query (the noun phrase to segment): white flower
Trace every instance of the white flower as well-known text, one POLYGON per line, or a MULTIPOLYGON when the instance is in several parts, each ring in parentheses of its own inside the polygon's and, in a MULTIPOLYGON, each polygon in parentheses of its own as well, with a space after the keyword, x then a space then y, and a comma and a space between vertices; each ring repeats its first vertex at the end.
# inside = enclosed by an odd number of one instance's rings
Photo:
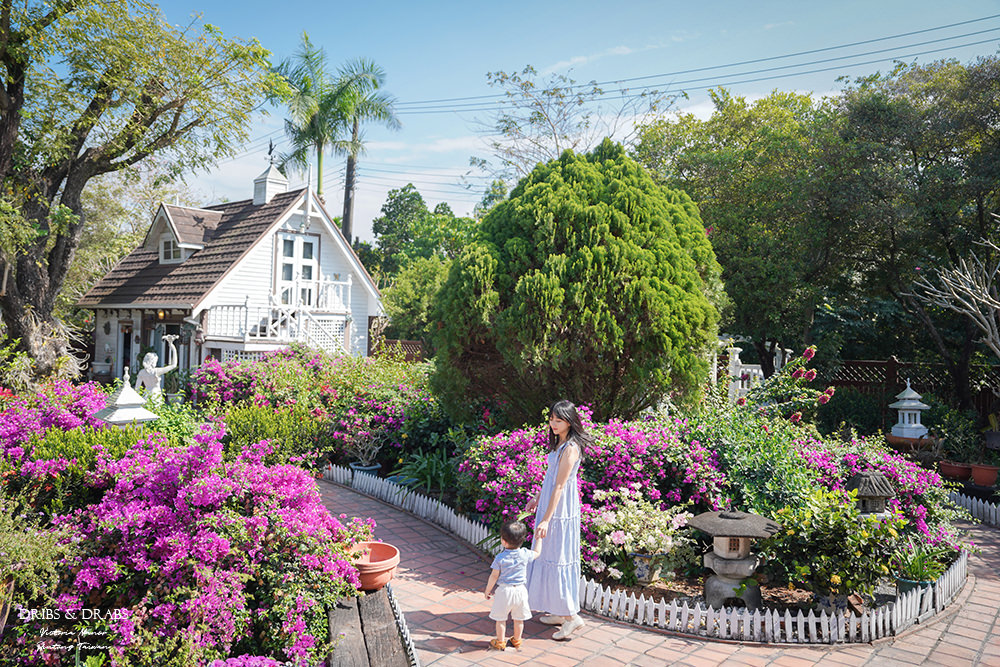
POLYGON ((622 572, 613 567, 608 567, 608 574, 613 578, 617 580, 622 577, 622 572))
POLYGON ((592 565, 592 569, 595 573, 599 573, 603 572, 606 568, 605 564, 601 559, 596 559, 592 565))

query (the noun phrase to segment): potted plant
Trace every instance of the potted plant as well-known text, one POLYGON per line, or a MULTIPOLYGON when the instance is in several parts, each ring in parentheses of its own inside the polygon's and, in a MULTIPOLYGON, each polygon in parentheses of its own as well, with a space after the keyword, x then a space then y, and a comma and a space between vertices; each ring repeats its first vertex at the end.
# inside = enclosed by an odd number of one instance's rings
POLYGON ((944 544, 930 545, 923 542, 914 542, 912 538, 895 553, 892 559, 892 563, 897 585, 897 594, 903 594, 918 587, 923 588, 927 587, 944 574, 953 555, 952 550, 944 544))
POLYGON ((996 450, 981 450, 980 455, 976 461, 970 464, 973 483, 978 486, 985 487, 992 487, 996 484, 998 473, 1000 473, 1000 453, 996 450))
POLYGON ((928 421, 931 434, 941 442, 944 458, 937 463, 942 476, 952 479, 963 480, 969 479, 971 472, 970 462, 976 460, 980 453, 980 442, 975 427, 976 419, 973 414, 952 409, 933 399, 928 399, 932 404, 932 409, 928 413, 928 421))
POLYGON ((356 460, 349 462, 349 467, 356 472, 374 475, 381 469, 381 465, 376 462, 376 458, 383 444, 383 439, 380 433, 371 431, 358 431, 348 440, 346 450, 356 460))
POLYGON ((175 404, 183 402, 184 395, 189 381, 189 371, 175 368, 163 376, 163 390, 166 401, 170 404, 175 404))
POLYGON ((600 572, 607 566, 608 575, 626 585, 651 583, 660 579, 661 571, 684 553, 691 550, 689 538, 678 533, 692 515, 683 505, 665 510, 646 499, 640 491, 641 487, 637 482, 630 487, 624 487, 608 492, 600 490, 594 492, 594 501, 604 501, 605 505, 596 511, 592 524, 599 541, 595 553, 598 562, 590 563, 593 570, 600 572), (612 562, 605 564, 604 557, 612 562))

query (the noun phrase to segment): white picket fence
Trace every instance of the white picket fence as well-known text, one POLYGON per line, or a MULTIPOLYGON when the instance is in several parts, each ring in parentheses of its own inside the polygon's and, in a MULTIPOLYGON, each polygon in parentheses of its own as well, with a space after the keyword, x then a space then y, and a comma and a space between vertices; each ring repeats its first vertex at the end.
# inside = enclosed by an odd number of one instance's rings
POLYGON ((996 527, 1000 525, 1000 506, 990 503, 956 492, 952 491, 949 495, 950 500, 958 506, 967 510, 974 518, 987 525, 996 527))
MULTIPOLYGON (((749 612, 745 609, 729 608, 718 610, 698 604, 656 601, 606 587, 582 576, 580 590, 580 606, 587 611, 616 620, 702 637, 769 643, 805 644, 866 643, 876 639, 897 634, 943 610, 961 590, 967 578, 967 554, 963 552, 942 577, 930 585, 897 596, 893 602, 860 615, 795 612, 771 610, 749 612)), ((499 542, 494 539, 486 525, 460 515, 441 502, 384 479, 329 464, 323 471, 323 478, 351 487, 439 525, 458 537, 492 555, 500 550, 499 542)))

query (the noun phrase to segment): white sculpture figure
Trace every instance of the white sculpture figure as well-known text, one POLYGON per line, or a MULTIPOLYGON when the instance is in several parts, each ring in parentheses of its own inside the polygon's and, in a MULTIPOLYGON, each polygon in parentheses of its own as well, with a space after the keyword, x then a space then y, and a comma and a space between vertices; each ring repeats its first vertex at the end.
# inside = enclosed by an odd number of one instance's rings
POLYGON ((178 354, 173 342, 178 336, 174 335, 166 335, 161 338, 168 344, 170 365, 157 368, 158 356, 155 352, 148 352, 143 359, 143 368, 137 375, 135 388, 138 392, 144 390, 150 402, 162 402, 162 395, 161 380, 162 376, 177 368, 178 360, 178 354))

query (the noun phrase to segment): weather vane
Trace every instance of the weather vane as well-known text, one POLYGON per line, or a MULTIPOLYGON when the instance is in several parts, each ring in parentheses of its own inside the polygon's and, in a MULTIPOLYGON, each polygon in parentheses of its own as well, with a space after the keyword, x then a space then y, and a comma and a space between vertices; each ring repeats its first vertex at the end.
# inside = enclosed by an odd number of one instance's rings
POLYGON ((273 140, 269 140, 268 157, 269 164, 273 165, 275 160, 274 153, 274 145, 273 140))

